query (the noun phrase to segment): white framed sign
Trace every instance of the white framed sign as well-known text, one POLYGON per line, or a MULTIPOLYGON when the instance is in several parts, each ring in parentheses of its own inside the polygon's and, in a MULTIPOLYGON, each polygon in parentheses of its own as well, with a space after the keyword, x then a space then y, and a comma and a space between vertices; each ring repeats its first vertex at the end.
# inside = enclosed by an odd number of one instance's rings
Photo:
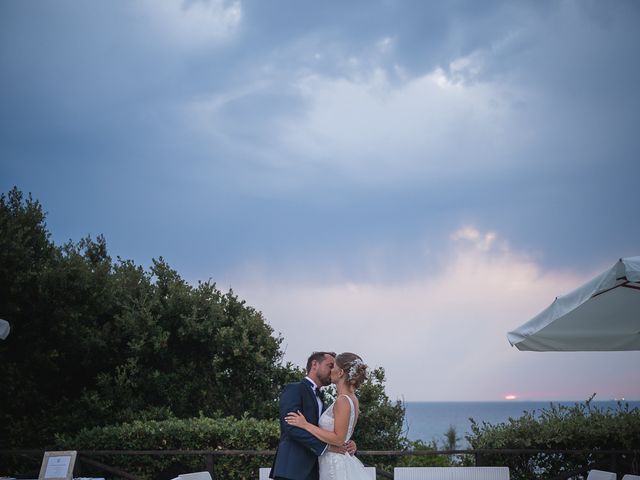
POLYGON ((45 452, 38 480, 73 480, 73 471, 77 454, 77 451, 55 451, 51 452, 45 452))

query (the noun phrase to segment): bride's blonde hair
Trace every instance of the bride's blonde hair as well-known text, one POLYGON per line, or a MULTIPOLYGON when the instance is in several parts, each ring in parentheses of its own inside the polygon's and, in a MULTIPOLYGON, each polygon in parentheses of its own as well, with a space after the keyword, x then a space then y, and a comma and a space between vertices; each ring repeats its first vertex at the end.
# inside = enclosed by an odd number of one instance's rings
POLYGON ((363 362, 361 357, 353 353, 345 352, 338 355, 335 359, 336 365, 344 371, 346 376, 346 382, 354 388, 356 389, 367 379, 367 365, 363 362))

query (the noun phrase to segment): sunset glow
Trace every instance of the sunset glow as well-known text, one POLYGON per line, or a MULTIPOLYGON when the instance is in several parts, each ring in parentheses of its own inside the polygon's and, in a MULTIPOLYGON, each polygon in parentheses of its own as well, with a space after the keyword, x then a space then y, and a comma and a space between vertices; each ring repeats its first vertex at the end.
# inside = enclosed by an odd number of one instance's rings
POLYGON ((512 394, 507 394, 509 395, 505 395, 504 399, 507 400, 516 400, 517 398, 517 396, 512 394))

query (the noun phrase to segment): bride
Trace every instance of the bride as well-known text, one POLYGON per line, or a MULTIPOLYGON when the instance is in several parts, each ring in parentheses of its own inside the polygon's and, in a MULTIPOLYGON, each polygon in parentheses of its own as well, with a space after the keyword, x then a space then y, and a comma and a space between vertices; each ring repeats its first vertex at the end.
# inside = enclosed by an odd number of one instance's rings
MULTIPOLYGON (((336 385, 337 395, 335 402, 320 416, 318 427, 308 422, 300 412, 291 412, 284 418, 287 423, 307 431, 322 441, 335 446, 341 446, 350 439, 358 419, 358 409, 359 403, 354 391, 365 381, 367 367, 359 356, 352 353, 346 352, 338 355, 335 359, 335 364, 331 371, 331 382, 336 385)), ((320 480, 369 480, 369 476, 366 472, 361 462, 354 456, 326 451, 319 459, 319 474, 320 480)))

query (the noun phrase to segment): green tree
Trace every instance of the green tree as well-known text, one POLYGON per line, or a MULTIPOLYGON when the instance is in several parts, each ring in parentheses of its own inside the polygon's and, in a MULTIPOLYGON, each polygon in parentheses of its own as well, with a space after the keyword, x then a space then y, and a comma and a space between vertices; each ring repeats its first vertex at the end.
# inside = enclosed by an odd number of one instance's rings
POLYGON ((370 372, 368 378, 360 387, 357 393, 360 403, 360 414, 357 427, 353 437, 357 444, 359 449, 364 450, 374 449, 379 450, 397 450, 405 447, 406 440, 403 434, 405 407, 401 401, 391 402, 385 391, 385 370, 381 367, 370 372))
MULTIPOLYGON (((118 333, 110 337, 110 349, 119 352, 118 362, 108 373, 100 377, 97 391, 101 394, 96 406, 103 405, 102 399, 108 398, 110 404, 118 405, 118 411, 126 413, 122 420, 134 419, 134 413, 145 409, 161 412, 165 410, 181 418, 201 414, 212 416, 223 414, 239 417, 246 412, 257 418, 272 417, 277 410, 277 398, 282 382, 292 378, 291 366, 281 366, 280 337, 273 337, 273 331, 261 314, 241 300, 231 291, 225 294, 216 289, 215 284, 207 282, 193 287, 188 284, 160 258, 152 264, 151 275, 153 282, 131 294, 124 309, 115 316, 113 324, 118 333)), ((126 285, 134 268, 130 262, 119 266, 117 271, 120 283, 126 285)), ((138 271, 139 278, 144 278, 143 272, 138 271)))
POLYGON ((0 383, 3 387, 3 407, 0 411, 0 446, 42 446, 51 441, 55 432, 72 432, 81 428, 134 420, 205 415, 229 415, 239 417, 246 413, 257 418, 275 416, 280 387, 296 376, 296 370, 282 361, 281 338, 275 335, 261 314, 231 292, 221 293, 211 281, 190 286, 160 257, 148 271, 128 260, 111 260, 104 237, 87 238, 57 247, 50 239, 41 205, 15 188, 0 197, 0 317, 9 320, 12 327, 11 335, 0 343, 0 383))
POLYGON ((459 442, 461 438, 457 437, 457 432, 455 426, 450 425, 444 435, 445 440, 443 446, 444 450, 456 450, 459 442))
POLYGON ((11 333, 7 339, 0 342, 0 384, 3 390, 0 412, 0 442, 10 437, 5 432, 9 429, 27 433, 42 428, 29 415, 45 408, 39 398, 39 390, 56 389, 52 377, 39 378, 39 372, 53 373, 50 368, 58 361, 56 348, 43 349, 40 337, 48 334, 47 316, 43 314, 43 280, 55 262, 57 252, 50 240, 45 221, 45 215, 39 202, 32 199, 31 195, 25 197, 15 186, 8 194, 0 196, 0 316, 11 323, 11 333), (22 328, 26 321, 30 323, 30 328, 22 328))

